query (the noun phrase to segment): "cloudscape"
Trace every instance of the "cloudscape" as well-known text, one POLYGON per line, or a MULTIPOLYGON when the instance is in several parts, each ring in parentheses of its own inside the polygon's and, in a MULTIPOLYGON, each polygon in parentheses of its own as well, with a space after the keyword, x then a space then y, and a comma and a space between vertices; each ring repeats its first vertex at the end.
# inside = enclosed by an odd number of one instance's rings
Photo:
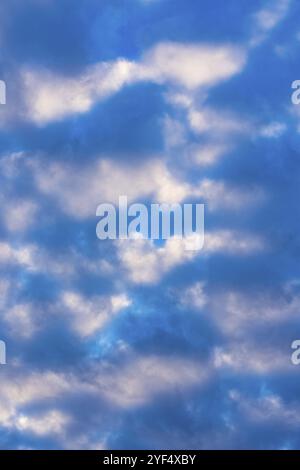
POLYGON ((1 208, 0 229, 0 332, 2 360, 0 366, 0 448, 8 449, 300 449, 299 357, 295 341, 300 340, 300 185, 300 107, 292 97, 300 77, 299 1, 293 0, 84 0, 2 0, 0 7, 0 153, 1 208), (205 235, 202 249, 186 249, 185 240, 176 237, 154 240, 139 236, 104 240, 97 237, 97 207, 103 203, 117 206, 120 196, 126 196, 129 204, 202 204, 205 209, 205 235))

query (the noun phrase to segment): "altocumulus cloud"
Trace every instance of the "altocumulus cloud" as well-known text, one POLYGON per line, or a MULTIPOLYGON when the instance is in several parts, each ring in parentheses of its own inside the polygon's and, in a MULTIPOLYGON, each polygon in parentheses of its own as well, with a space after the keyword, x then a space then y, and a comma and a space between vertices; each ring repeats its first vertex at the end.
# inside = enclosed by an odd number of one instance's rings
POLYGON ((296 22, 299 7, 293 0, 244 1, 241 9, 235 1, 150 0, 106 1, 86 0, 83 6, 71 1, 32 0, 26 3, 3 0, 1 6, 1 69, 8 86, 7 105, 0 109, 1 137, 0 175, 2 215, 0 223, 0 329, 8 344, 7 365, 1 367, 0 408, 1 448, 107 448, 299 448, 299 423, 298 370, 290 361, 290 345, 299 332, 299 212, 298 111, 290 105, 290 80, 299 78, 299 63, 295 49, 300 34, 296 22), (123 193, 130 202, 200 202, 206 205, 205 243, 201 252, 184 250, 187 240, 171 239, 162 244, 140 239, 100 242, 96 237, 96 207, 103 202, 117 203, 123 193), (70 12, 62 23, 62 11, 70 12))

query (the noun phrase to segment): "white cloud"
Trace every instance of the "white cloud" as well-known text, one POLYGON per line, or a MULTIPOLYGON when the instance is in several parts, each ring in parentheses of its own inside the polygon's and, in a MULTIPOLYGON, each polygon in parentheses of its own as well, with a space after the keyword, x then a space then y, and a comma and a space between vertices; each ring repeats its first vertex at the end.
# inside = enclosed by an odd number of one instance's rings
POLYGON ((26 158, 26 153, 24 152, 13 152, 7 154, 1 155, 0 164, 0 169, 2 174, 8 179, 13 179, 19 173, 20 167, 22 163, 26 158))
POLYGON ((272 0, 267 7, 260 10, 255 14, 258 27, 266 31, 273 29, 284 17, 286 14, 291 2, 290 0, 272 0))
POLYGON ((34 245, 25 245, 18 247, 14 247, 8 243, 0 240, 0 264, 18 264, 25 267, 29 269, 35 269, 35 264, 33 260, 35 251, 36 249, 34 245))
POLYGON ((30 415, 30 416, 22 414, 16 417, 15 422, 15 426, 18 431, 23 432, 29 433, 33 433, 39 436, 43 436, 47 435, 58 434, 61 438, 65 431, 65 429, 70 422, 70 417, 58 410, 51 410, 49 412, 35 416, 30 415))
POLYGON ((108 296, 95 296, 91 298, 86 298, 78 293, 73 291, 65 291, 54 305, 43 305, 43 307, 29 303, 17 303, 11 307, 6 307, 3 315, 3 319, 9 330, 15 337, 26 339, 30 339, 38 330, 45 327, 45 320, 49 319, 49 315, 59 315, 70 319, 70 327, 83 338, 87 337, 95 333, 102 328, 115 316, 124 309, 131 305, 131 300, 124 294, 119 294, 108 296), (47 310, 47 315, 44 314, 47 310))
POLYGON ((261 205, 265 200, 266 196, 263 190, 257 187, 253 187, 250 189, 243 189, 231 186, 222 181, 218 181, 206 178, 204 178, 198 185, 198 189, 194 192, 207 204, 207 210, 237 210, 246 207, 261 205))
POLYGON ((9 231, 14 232, 23 232, 31 227, 34 222, 35 222, 38 208, 37 204, 35 202, 28 200, 20 201, 16 200, 12 202, 5 202, 3 213, 2 215, 6 226, 9 231))
POLYGON ((119 91, 125 84, 131 81, 135 64, 125 60, 120 59, 112 63, 102 63, 92 66, 81 75, 75 78, 70 78, 56 75, 46 70, 24 70, 23 77, 26 93, 27 117, 36 123, 42 125, 52 121, 59 120, 69 115, 88 112, 96 102, 119 91))
POLYGON ((198 134, 202 134, 213 133, 220 138, 220 136, 227 137, 230 135, 239 134, 248 134, 253 130, 251 124, 246 120, 235 114, 223 111, 217 111, 211 108, 205 107, 199 109, 191 105, 188 112, 188 119, 191 129, 198 134))
POLYGON ((166 42, 155 46, 144 55, 143 65, 147 76, 157 82, 168 82, 177 84, 189 89, 195 89, 201 86, 212 86, 219 82, 229 78, 240 71, 243 67, 245 63, 245 54, 243 50, 236 47, 228 46, 219 46, 195 44, 185 44, 166 42))
POLYGON ((260 134, 262 137, 269 138, 278 138, 282 136, 285 132, 287 129, 287 125, 284 123, 274 121, 267 125, 262 127, 260 134))
POLYGON ((278 372, 288 372, 293 367, 290 363, 290 357, 288 354, 284 355, 281 351, 277 350, 273 347, 268 347, 262 346, 256 343, 252 343, 248 341, 241 341, 243 342, 234 343, 222 348, 215 348, 214 353, 214 364, 217 369, 228 369, 235 373, 244 374, 259 374, 263 375, 278 372))
POLYGON ((23 73, 23 78, 27 111, 26 118, 38 124, 43 125, 70 115, 88 112, 95 103, 117 92, 126 85, 143 81, 151 81, 157 83, 179 86, 189 89, 212 86, 228 78, 237 73, 242 69, 245 62, 245 55, 242 50, 232 46, 219 46, 196 44, 184 44, 168 42, 158 44, 144 54, 140 62, 133 62, 120 58, 113 62, 99 63, 89 67, 81 75, 74 78, 59 76, 47 70, 26 69, 23 73))
POLYGON ((201 310, 207 305, 208 301, 208 297, 205 291, 205 282, 196 282, 187 288, 181 293, 178 296, 179 303, 183 307, 192 308, 201 310))
POLYGON ((153 196, 158 202, 180 202, 192 192, 190 185, 179 180, 172 175, 163 162, 154 159, 143 164, 138 164, 134 167, 127 164, 115 163, 108 160, 100 160, 82 169, 61 164, 50 165, 49 167, 43 167, 33 164, 33 169, 39 191, 57 199, 61 208, 70 215, 77 218, 95 217, 96 209, 99 204, 105 202, 118 203, 119 195, 127 195, 129 202, 144 197, 153 196))
POLYGON ((49 371, 41 373, 36 372, 26 375, 23 374, 19 368, 10 367, 9 373, 2 375, 0 395, 0 419, 3 426, 14 426, 14 419, 17 415, 18 408, 37 400, 41 401, 57 397, 71 390, 74 385, 74 380, 67 376, 49 371), (15 372, 15 375, 11 375, 15 372))
POLYGON ((255 46, 259 45, 276 26, 284 19, 287 14, 291 4, 291 0, 269 0, 263 8, 255 13, 254 18, 254 31, 253 36, 250 42, 250 46, 255 46))
POLYGON ((294 426, 298 427, 300 423, 299 415, 300 411, 298 403, 285 403, 281 397, 275 394, 268 394, 267 396, 259 397, 256 399, 247 397, 234 390, 230 391, 230 399, 237 404, 239 408, 248 419, 249 421, 262 424, 267 423, 280 423, 281 426, 288 426, 289 429, 294 426))
POLYGON ((10 308, 6 310, 4 316, 4 320, 6 324, 9 328, 12 334, 16 337, 21 337, 27 339, 31 337, 35 332, 38 328, 39 324, 39 319, 40 313, 34 305, 28 304, 17 304, 10 308))
POLYGON ((219 162, 222 156, 227 153, 230 149, 229 145, 214 143, 206 143, 208 144, 201 145, 191 146, 189 152, 192 163, 198 166, 203 167, 207 167, 215 164, 219 162))
POLYGON ((144 284, 155 283, 164 275, 177 266, 194 258, 199 252, 186 250, 186 240, 177 238, 168 239, 163 247, 157 247, 153 241, 140 239, 132 240, 121 240, 117 242, 118 253, 119 259, 129 278, 132 282, 144 284))
MULTIPOLYGON (((216 253, 222 253, 232 255, 246 255, 258 252, 265 248, 264 241, 255 235, 227 230, 205 232, 204 246, 202 250, 197 250, 195 244, 199 245, 200 238, 196 235, 192 237, 187 237, 182 239, 174 237, 166 241, 164 245, 159 247, 151 240, 136 239, 132 240, 115 240, 119 260, 132 282, 150 283, 155 282, 175 267, 191 260, 200 254, 209 255, 216 253)), ((72 279, 77 276, 79 267, 93 273, 107 272, 112 273, 114 268, 100 260, 90 261, 78 254, 72 253, 64 258, 54 259, 49 253, 35 245, 23 245, 16 248, 5 242, 0 242, 0 264, 7 265, 17 265, 33 272, 44 272, 57 278, 72 279)), ((13 317, 18 314, 24 323, 27 317, 25 313, 28 309, 15 310, 13 317)), ((90 312, 90 321, 95 313, 90 312)), ((99 317, 93 321, 100 322, 99 317)))
POLYGON ((174 237, 166 241, 164 245, 159 247, 155 245, 153 241, 140 239, 132 240, 120 240, 117 242, 118 254, 119 259, 128 276, 128 279, 135 283, 148 284, 157 282, 165 275, 175 267, 193 260, 197 256, 208 256, 213 254, 220 253, 238 256, 243 256, 259 252, 265 248, 263 241, 257 236, 245 233, 234 232, 229 230, 225 231, 206 232, 205 235, 203 250, 187 250, 189 244, 192 240, 176 238, 174 237))
POLYGON ((168 150, 179 146, 183 146, 186 142, 186 132, 184 127, 180 121, 172 118, 168 114, 165 118, 163 123, 164 127, 164 138, 166 147, 168 150))
POLYGON ((260 188, 256 187, 249 189, 234 188, 222 181, 216 181, 206 178, 193 185, 181 179, 179 175, 174 176, 164 162, 155 158, 144 163, 137 164, 133 167, 127 164, 100 159, 82 169, 78 167, 61 164, 56 164, 45 166, 35 162, 32 165, 37 187, 43 193, 57 200, 61 209, 69 215, 78 219, 82 219, 95 216, 96 209, 100 203, 107 202, 118 204, 119 196, 126 195, 129 203, 147 198, 156 202, 172 204, 190 200, 187 198, 197 198, 199 203, 205 202, 208 210, 236 210, 242 207, 260 204, 265 200, 265 194, 260 188))
POLYGON ((122 294, 109 297, 105 296, 100 296, 87 299, 75 292, 64 292, 61 300, 64 313, 67 313, 71 318, 71 326, 80 336, 85 337, 93 334, 102 328, 117 314, 122 310, 131 305, 131 302, 126 295, 122 294))
POLYGON ((247 255, 262 252, 265 248, 265 243, 258 235, 228 230, 221 230, 219 231, 206 232, 204 246, 204 253, 211 254, 220 253, 232 255, 247 255))
POLYGON ((83 272, 87 272, 95 274, 102 273, 108 275, 113 273, 115 269, 113 265, 108 261, 104 259, 99 259, 97 256, 92 259, 86 257, 75 250, 71 250, 62 255, 54 255, 45 248, 32 244, 19 244, 15 246, 7 242, 0 241, 0 265, 15 266, 19 266, 31 272, 40 272, 58 278, 63 278, 65 282, 69 281, 79 276, 83 272))
MULTIPOLYGON (((209 379, 211 372, 207 365, 193 360, 180 358, 154 355, 138 357, 130 355, 124 364, 116 366, 101 362, 85 372, 84 377, 79 377, 72 374, 55 373, 51 371, 26 373, 20 367, 12 366, 2 374, 0 394, 0 418, 2 426, 24 432, 28 431, 38 435, 53 434, 58 434, 67 447, 72 447, 74 440, 78 440, 78 444, 88 448, 88 443, 81 433, 77 436, 72 435, 72 441, 66 433, 69 422, 76 420, 76 410, 71 415, 56 405, 49 411, 49 406, 54 400, 57 404, 60 397, 65 399, 79 394, 97 402, 103 399, 115 407, 130 408, 142 405, 153 400, 157 395, 181 391, 206 383, 209 379), (37 402, 46 407, 46 411, 41 411, 37 414, 24 412, 24 407, 37 402)), ((101 447, 101 442, 96 443, 101 447)))
MULTIPOLYGON (((167 144, 173 136, 172 143, 174 147, 176 143, 176 126, 182 141, 184 139, 188 129, 194 133, 197 138, 199 135, 204 142, 201 144, 191 144, 186 137, 184 145, 185 149, 185 157, 190 164, 205 167, 217 164, 226 153, 235 149, 239 138, 244 138, 255 137, 257 130, 257 125, 247 117, 228 110, 214 108, 205 104, 207 96, 203 95, 199 101, 199 96, 192 93, 177 93, 172 91, 166 94, 166 100, 175 108, 175 112, 181 114, 181 133, 179 128, 179 124, 173 126, 173 133, 171 126, 165 128, 165 139, 167 144)), ((182 152, 182 144, 179 140, 178 151, 182 152)))
POLYGON ((236 291, 232 291, 216 294, 211 300, 211 308, 213 316, 218 325, 222 331, 230 336, 238 336, 243 335, 252 330, 259 327, 277 324, 288 321, 297 317, 300 307, 300 296, 296 291, 290 290, 289 286, 283 286, 282 290, 276 293, 260 292, 254 294, 249 292, 249 294, 236 291))
POLYGON ((4 278, 0 278, 0 309, 3 309, 6 305, 11 293, 12 285, 10 281, 8 279, 4 278))
POLYGON ((129 408, 143 405, 157 396, 158 394, 169 393, 173 391, 182 391, 193 386, 200 385, 207 382, 209 376, 209 372, 206 365, 185 359, 162 357, 154 355, 136 358, 123 368, 118 369, 108 370, 106 374, 100 374, 96 380, 97 385, 105 396, 107 400, 120 407, 129 408))

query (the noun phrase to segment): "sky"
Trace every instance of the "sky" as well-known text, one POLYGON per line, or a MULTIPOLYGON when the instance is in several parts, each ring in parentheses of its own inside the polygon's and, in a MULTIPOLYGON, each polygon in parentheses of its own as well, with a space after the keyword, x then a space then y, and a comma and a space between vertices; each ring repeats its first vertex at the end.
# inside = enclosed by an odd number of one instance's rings
POLYGON ((300 337, 300 223, 299 197, 300 107, 291 103, 292 82, 300 78, 299 2, 293 0, 93 0, 2 0, 0 7, 0 77, 7 85, 7 104, 0 106, 0 310, 0 337, 7 346, 7 364, 0 366, 0 449, 300 449, 300 368, 291 363, 291 343, 300 337), (130 202, 205 203, 205 243, 202 251, 187 252, 179 239, 158 243, 148 240, 98 240, 96 209, 99 203, 117 203, 119 195, 127 195, 130 202))

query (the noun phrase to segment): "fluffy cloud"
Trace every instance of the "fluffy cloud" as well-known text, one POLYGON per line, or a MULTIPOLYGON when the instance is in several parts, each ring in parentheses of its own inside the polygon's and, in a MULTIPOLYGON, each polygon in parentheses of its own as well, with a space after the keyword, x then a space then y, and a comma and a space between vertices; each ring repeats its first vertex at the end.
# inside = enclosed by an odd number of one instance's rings
POLYGON ((149 199, 153 202, 168 203, 179 203, 190 198, 197 198, 197 202, 202 202, 206 204, 208 210, 235 210, 239 208, 263 203, 267 197, 264 191, 258 187, 247 189, 230 186, 223 181, 204 178, 197 183, 191 184, 182 179, 178 175, 174 176, 165 163, 157 158, 153 158, 147 162, 133 166, 122 164, 117 164, 105 159, 100 159, 95 163, 88 165, 83 169, 73 166, 58 164, 43 165, 36 162, 32 163, 33 172, 38 189, 46 195, 57 200, 61 209, 68 214, 77 219, 82 219, 95 216, 97 206, 103 202, 118 204, 119 195, 126 195, 129 201, 149 199))
POLYGON ((143 405, 158 395, 168 392, 175 389, 178 392, 194 386, 206 383, 210 375, 207 365, 191 361, 186 359, 161 357, 155 355, 137 358, 122 369, 115 369, 104 375, 99 376, 97 380, 98 385, 108 400, 114 404, 121 407, 130 408, 143 405))
POLYGON ((275 121, 265 126, 263 126, 260 133, 262 137, 269 138, 278 138, 282 135, 284 134, 287 129, 287 125, 284 123, 275 121))
POLYGON ((272 0, 266 7, 258 11, 255 16, 256 18, 258 28, 264 31, 268 31, 272 29, 283 19, 286 14, 291 3, 291 0, 272 0))
MULTIPOLYGON (((58 434, 62 446, 65 442, 67 447, 73 447, 75 441, 81 447, 89 447, 88 442, 78 430, 70 436, 67 435, 67 428, 76 418, 76 410, 65 412, 63 406, 65 399, 79 395, 88 397, 91 404, 96 406, 101 399, 112 405, 121 409, 129 409, 141 406, 152 401, 158 396, 172 391, 183 392, 187 389, 207 383, 211 374, 207 365, 192 360, 173 357, 150 355, 148 356, 129 356, 123 365, 117 367, 107 363, 97 364, 85 372, 85 377, 80 378, 73 374, 59 374, 51 371, 26 373, 21 371, 18 367, 11 368, 9 373, 2 376, 2 384, 0 392, 0 417, 2 426, 22 432, 27 432, 42 436, 49 434, 58 434), (39 412, 30 413, 23 410, 36 401, 40 403, 39 412), (55 407, 51 407, 55 400, 55 407)), ((98 442, 97 447, 102 447, 98 442)))
POLYGON ((16 201, 5 202, 5 208, 3 212, 3 216, 4 222, 8 230, 12 232, 24 232, 31 227, 35 223, 38 207, 36 203, 32 201, 28 200, 14 200, 16 201))
POLYGON ((253 36, 250 42, 250 46, 256 46, 262 42, 267 36, 286 16, 292 2, 292 0, 269 0, 264 7, 255 13, 254 18, 254 31, 253 36))
POLYGON ((28 304, 16 304, 12 307, 6 310, 4 316, 4 320, 11 333, 15 338, 18 337, 28 339, 38 330, 41 318, 40 312, 37 307, 31 304, 27 303, 28 304))
POLYGON ((200 310, 207 305, 208 301, 208 297, 205 291, 205 282, 197 282, 185 289, 178 297, 179 302, 181 306, 185 308, 185 307, 200 310))
POLYGON ((166 274, 177 266, 191 261, 198 256, 207 256, 221 253, 230 255, 243 256, 259 252, 264 250, 264 243, 258 236, 229 231, 218 231, 205 233, 205 237, 203 250, 189 250, 189 243, 193 243, 193 239, 184 238, 182 239, 174 237, 165 241, 164 245, 160 247, 156 246, 153 241, 140 239, 132 240, 119 240, 117 243, 119 259, 129 278, 133 283, 149 284, 157 282, 166 274))
POLYGON ((288 354, 284 354, 275 348, 262 346, 255 342, 244 341, 242 342, 234 343, 222 348, 219 347, 214 350, 214 364, 217 369, 228 370, 234 373, 249 375, 247 374, 261 375, 265 376, 266 374, 290 372, 293 367, 290 362, 290 358, 288 354))
POLYGON ((23 77, 26 93, 27 117, 31 120, 38 124, 46 124, 52 121, 59 120, 69 115, 87 112, 98 101, 117 92, 121 88, 132 80, 133 71, 136 67, 134 63, 121 59, 113 63, 107 63, 97 64, 91 67, 87 70, 81 76, 74 78, 59 76, 46 70, 27 70, 23 72, 23 77))
POLYGON ((89 299, 83 297, 79 294, 75 292, 64 292, 61 299, 63 311, 67 313, 70 316, 72 328, 83 338, 90 336, 107 324, 112 318, 122 310, 130 306, 131 302, 124 294, 107 297, 96 297, 89 299))
POLYGON ((179 113, 181 117, 180 121, 168 120, 165 125, 165 140, 167 148, 177 146, 178 151, 183 152, 184 149, 185 158, 190 164, 206 168, 218 164, 223 156, 227 154, 235 148, 239 139, 244 138, 249 139, 249 135, 255 137, 257 133, 257 126, 249 118, 227 109, 217 109, 206 104, 207 96, 202 96, 200 102, 198 96, 194 96, 194 93, 189 92, 184 92, 180 93, 172 91, 167 93, 165 97, 167 101, 174 109, 175 113, 179 113), (188 136, 190 132, 197 140, 193 144, 188 136), (201 143, 197 143, 199 138, 201 143))
POLYGON ((23 245, 19 247, 14 247, 9 243, 4 241, 0 241, 0 264, 16 264, 25 267, 29 269, 35 269, 35 264, 33 260, 34 254, 36 249, 34 245, 23 245))
POLYGON ((224 143, 223 144, 215 143, 208 143, 201 145, 194 145, 190 146, 188 158, 190 159, 192 164, 201 167, 208 167, 214 165, 219 162, 223 155, 230 151, 230 147, 224 143))
POLYGON ((70 250, 62 254, 54 256, 47 249, 42 247, 37 244, 31 244, 21 243, 14 245, 8 242, 0 241, 0 266, 6 267, 11 266, 16 266, 29 272, 36 273, 43 273, 58 279, 64 279, 65 281, 72 281, 80 276, 79 271, 88 273, 97 274, 102 271, 105 275, 114 273, 114 267, 109 260, 100 259, 96 256, 94 259, 90 259, 83 255, 75 249, 70 250))
POLYGON ((208 232, 205 236, 205 240, 204 251, 209 254, 221 253, 225 254, 234 255, 247 255, 255 253, 259 253, 265 249, 265 242, 258 236, 254 234, 244 233, 235 231, 227 230, 222 230, 220 231, 208 232))
POLYGON ((300 306, 300 296, 298 292, 288 284, 279 289, 275 296, 272 292, 249 293, 245 293, 232 290, 228 292, 217 294, 211 299, 211 307, 214 318, 224 333, 230 336, 242 336, 248 332, 260 327, 283 323, 297 318, 300 306))
POLYGON ((176 85, 189 89, 212 86, 221 81, 227 79, 241 70, 245 62, 245 55, 242 50, 231 46, 219 46, 196 44, 185 44, 166 42, 158 44, 144 54, 140 62, 133 62, 120 58, 113 62, 99 63, 89 67, 80 76, 72 77, 59 76, 47 70, 28 69, 23 72, 23 80, 25 89, 26 113, 26 118, 38 124, 43 125, 53 121, 61 119, 69 115, 88 112, 95 103, 117 92, 126 85, 146 81, 176 85))
POLYGON ((243 67, 245 63, 245 55, 242 49, 228 46, 219 46, 195 44, 181 44, 168 42, 159 44, 146 53, 143 60, 143 66, 149 78, 156 82, 161 83, 168 82, 177 84, 189 89, 195 89, 201 86, 212 86, 221 81, 229 78, 240 71, 243 67))
POLYGON ((23 432, 32 433, 41 436, 57 434, 61 437, 70 421, 70 417, 58 410, 52 410, 48 412, 40 415, 35 416, 31 416, 20 414, 15 420, 15 426, 18 431, 23 432))
POLYGON ((38 187, 41 192, 57 199, 62 209, 75 218, 95 217, 97 205, 104 202, 118 203, 119 195, 126 195, 129 201, 152 196, 159 202, 180 202, 192 192, 190 185, 175 178, 161 161, 154 159, 143 164, 139 164, 134 167, 124 164, 117 164, 108 160, 100 159, 94 164, 87 166, 83 170, 75 166, 71 167, 64 165, 56 164, 48 166, 32 165, 38 187))
POLYGON ((287 403, 279 396, 271 393, 266 396, 256 399, 250 398, 241 394, 235 390, 230 391, 230 399, 239 406, 240 409, 249 421, 262 424, 265 423, 275 424, 275 423, 286 426, 289 428, 299 427, 300 423, 299 416, 299 405, 296 403, 287 403))
POLYGON ((186 240, 177 238, 179 239, 168 239, 163 247, 156 247, 153 241, 140 239, 132 240, 121 240, 117 243, 119 259, 129 278, 133 282, 143 284, 155 283, 164 275, 177 266, 192 259, 199 253, 196 251, 186 251, 186 240))
POLYGON ((188 121, 192 130, 198 134, 202 134, 213 133, 218 135, 219 140, 222 135, 224 139, 230 135, 241 134, 249 134, 252 128, 251 124, 237 115, 230 113, 217 111, 211 108, 204 107, 200 109, 193 106, 189 108, 188 115, 188 121))
POLYGON ((35 372, 26 375, 18 368, 11 368, 9 375, 3 374, 0 395, 0 417, 2 425, 7 426, 14 426, 13 418, 17 415, 17 410, 21 407, 37 400, 42 401, 60 396, 70 390, 74 384, 74 380, 62 374, 58 374, 51 371, 41 373, 35 372))
POLYGON ((247 189, 231 186, 222 181, 213 180, 205 177, 198 185, 198 189, 194 192, 207 204, 207 209, 211 211, 218 210, 237 210, 244 207, 259 206, 265 201, 267 197, 264 191, 260 187, 255 186, 250 189, 247 189))

